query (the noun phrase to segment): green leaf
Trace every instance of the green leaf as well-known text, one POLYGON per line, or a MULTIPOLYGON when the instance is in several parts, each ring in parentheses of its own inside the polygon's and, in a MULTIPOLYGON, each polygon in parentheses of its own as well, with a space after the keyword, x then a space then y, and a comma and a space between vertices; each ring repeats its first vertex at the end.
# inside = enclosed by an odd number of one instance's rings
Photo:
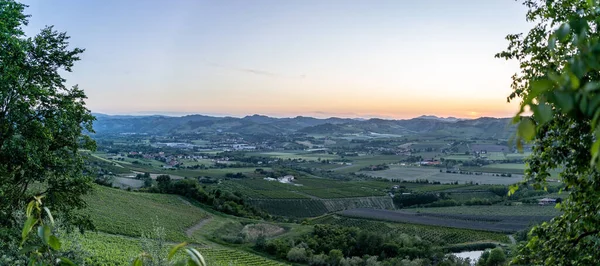
POLYGON ((48 244, 51 233, 51 228, 47 225, 40 225, 42 226, 38 226, 38 235, 43 242, 44 244, 48 244))
POLYGON ((600 89, 600 82, 588 82, 583 86, 583 90, 587 92, 592 92, 597 90, 600 89))
POLYGON ((61 242, 60 241, 56 236, 52 235, 50 235, 49 238, 48 245, 55 250, 60 250, 61 246, 61 242))
POLYGON ((533 111, 535 116, 540 123, 544 124, 551 120, 552 118, 553 113, 552 109, 549 104, 544 103, 543 103, 536 105, 532 106, 533 111))
POLYGON ((529 141, 533 140, 535 136, 535 125, 532 120, 532 119, 528 117, 524 117, 519 124, 517 130, 518 130, 518 134, 523 137, 524 140, 529 141))
POLYGON ((600 148, 600 140, 595 140, 590 150, 592 157, 591 161, 591 165, 594 165, 596 162, 599 156, 600 148))
POLYGON ((550 90, 554 87, 554 83, 552 80, 546 79, 542 79, 538 80, 535 80, 530 83, 530 91, 527 97, 524 101, 525 104, 529 104, 533 101, 532 100, 536 98, 540 95, 550 90))
POLYGON ((554 94, 557 104, 564 113, 568 113, 569 112, 573 109, 574 105, 573 97, 570 93, 562 91, 555 91, 554 94))
POLYGON ((187 244, 188 243, 184 242, 177 245, 176 245, 169 251, 168 256, 168 257, 169 262, 176 253, 179 249, 187 245, 187 244))
POLYGON ((556 44, 556 40, 555 36, 551 35, 548 41, 548 48, 552 53, 555 49, 556 44))
POLYGON ((586 0, 588 7, 590 7, 590 8, 595 6, 594 1, 596 0, 586 0))
POLYGON ((39 248, 38 247, 38 246, 33 245, 31 246, 27 246, 22 248, 19 252, 20 254, 24 255, 28 254, 33 251, 39 248))
POLYGON ((568 73, 569 75, 569 79, 571 86, 572 89, 576 89, 580 87, 580 83, 579 79, 573 72, 569 71, 568 73))
POLYGON ((132 266, 143 266, 142 259, 139 257, 138 257, 132 262, 132 266))
POLYGON ((600 118, 600 109, 596 109, 591 123, 592 128, 596 128, 597 123, 599 118, 600 118))
POLYGON ((570 25, 567 23, 565 23, 561 25, 556 32, 557 38, 562 41, 565 41, 567 36, 568 36, 570 29, 570 25))
POLYGON ((23 228, 22 233, 22 240, 21 245, 24 243, 28 235, 37 221, 33 216, 29 216, 26 221, 23 228))
POLYGON ((27 207, 26 210, 26 217, 30 217, 32 214, 33 209, 35 202, 34 200, 33 200, 29 202, 27 207))
POLYGON ((47 207, 43 207, 43 208, 47 215, 52 225, 54 224, 54 220, 52 215, 50 211, 47 207))
POLYGON ((196 266, 206 266, 205 260, 204 259, 202 255, 195 249, 191 248, 187 248, 186 251, 188 254, 191 260, 194 262, 196 266))
POLYGON ((62 266, 76 266, 76 264, 72 262, 72 261, 67 258, 62 257, 58 259, 58 264, 62 266))
POLYGON ((512 195, 518 190, 519 186, 518 184, 513 184, 515 185, 512 185, 509 187, 508 196, 511 196, 512 195))

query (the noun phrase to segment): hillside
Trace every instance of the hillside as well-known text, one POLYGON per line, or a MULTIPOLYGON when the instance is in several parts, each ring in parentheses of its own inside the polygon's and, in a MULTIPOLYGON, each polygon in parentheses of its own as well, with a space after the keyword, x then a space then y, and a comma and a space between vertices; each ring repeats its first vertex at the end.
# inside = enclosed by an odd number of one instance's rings
POLYGON ((370 133, 408 135, 415 134, 435 134, 445 136, 461 135, 482 137, 505 138, 515 130, 509 126, 509 119, 484 117, 476 119, 469 119, 437 118, 428 116, 402 120, 371 119, 363 120, 336 118, 319 119, 310 117, 276 118, 258 115, 247 116, 242 118, 228 117, 215 117, 200 115, 193 115, 178 117, 156 116, 112 116, 100 114, 96 114, 97 120, 93 126, 97 134, 105 134, 135 133, 142 134, 204 133, 232 133, 244 135, 261 134, 272 135, 297 133, 308 134, 345 134, 370 133))

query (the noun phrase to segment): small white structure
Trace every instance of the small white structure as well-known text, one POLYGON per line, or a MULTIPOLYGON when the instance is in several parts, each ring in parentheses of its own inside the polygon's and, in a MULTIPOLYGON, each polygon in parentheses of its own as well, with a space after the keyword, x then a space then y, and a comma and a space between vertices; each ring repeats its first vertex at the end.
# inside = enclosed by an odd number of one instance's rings
POLYGON ((278 180, 279 182, 284 183, 290 183, 294 180, 294 176, 290 175, 285 175, 287 176, 279 177, 278 180))
POLYGON ((556 199, 550 198, 545 198, 538 200, 538 204, 541 205, 545 205, 556 204, 556 199))

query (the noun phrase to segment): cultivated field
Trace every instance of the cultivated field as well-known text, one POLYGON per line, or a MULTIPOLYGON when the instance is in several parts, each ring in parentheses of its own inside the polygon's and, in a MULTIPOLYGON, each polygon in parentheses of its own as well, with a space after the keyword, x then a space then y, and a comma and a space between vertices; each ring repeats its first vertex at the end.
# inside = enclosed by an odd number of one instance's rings
POLYGON ((439 226, 468 229, 498 232, 514 232, 528 228, 530 224, 550 220, 553 216, 497 216, 450 214, 432 214, 411 212, 368 209, 354 209, 340 212, 341 215, 356 218, 364 218, 388 221, 439 226))
POLYGON ((481 175, 454 174, 452 173, 440 172, 440 169, 423 167, 412 167, 394 166, 387 170, 377 171, 366 171, 360 173, 376 177, 380 177, 388 179, 397 179, 414 181, 415 180, 422 180, 426 179, 430 181, 437 181, 443 183, 450 183, 458 181, 461 184, 472 182, 482 184, 495 184, 510 185, 522 181, 522 176, 514 175, 511 177, 499 177, 484 173, 481 175))
POLYGON ((555 216, 560 214, 560 212, 552 206, 524 205, 509 206, 501 205, 492 205, 490 206, 459 206, 447 207, 425 208, 406 209, 402 211, 426 213, 447 214, 481 215, 510 216, 555 216))
POLYGON ((430 242, 434 245, 440 245, 440 246, 473 242, 499 242, 506 243, 510 241, 505 234, 499 233, 481 231, 464 229, 434 226, 417 224, 397 223, 371 220, 354 218, 336 215, 328 215, 311 220, 312 224, 332 224, 353 227, 357 227, 371 231, 377 232, 399 234, 407 234, 413 236, 418 236, 430 242))
MULTIPOLYGON (((70 238, 66 243, 67 246, 79 245, 87 255, 86 263, 90 265, 101 265, 112 266, 129 265, 134 258, 141 254, 142 251, 140 243, 140 239, 136 239, 122 236, 100 233, 89 232, 85 234, 70 238)), ((288 265, 239 250, 230 249, 221 247, 217 248, 201 247, 196 247, 206 260, 207 265, 224 266, 265 266, 288 265)), ((164 255, 167 255, 168 250, 164 250, 164 255)), ((152 240, 146 240, 150 243, 155 242, 152 240)), ((168 244, 168 248, 173 244, 168 244)))
POLYGON ((184 241, 188 240, 184 233, 185 229, 193 225, 207 216, 207 213, 196 207, 187 204, 177 196, 173 195, 130 192, 100 186, 96 186, 93 193, 85 197, 88 207, 85 211, 91 218, 98 230, 109 233, 138 237, 145 233, 150 233, 155 226, 160 226, 165 228, 166 238, 171 241, 184 241))

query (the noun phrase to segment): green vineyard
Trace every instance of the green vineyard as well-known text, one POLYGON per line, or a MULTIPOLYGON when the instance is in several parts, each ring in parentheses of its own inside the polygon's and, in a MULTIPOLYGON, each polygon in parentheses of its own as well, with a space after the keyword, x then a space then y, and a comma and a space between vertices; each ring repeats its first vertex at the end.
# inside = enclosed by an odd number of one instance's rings
POLYGON ((412 224, 392 223, 360 219, 356 219, 333 215, 328 215, 311 220, 312 224, 331 224, 350 227, 357 227, 365 230, 379 232, 388 232, 394 234, 407 234, 413 236, 417 236, 432 243, 432 244, 441 246, 471 242, 485 241, 509 243, 509 239, 505 234, 472 230, 432 226, 412 224))
MULTIPOLYGON (((91 265, 117 266, 124 265, 129 265, 134 258, 139 255, 142 251, 139 239, 101 233, 87 233, 83 236, 80 236, 75 239, 71 238, 66 241, 66 248, 77 248, 77 246, 83 249, 86 254, 86 258, 85 263, 91 265)), ((223 266, 266 266, 287 265, 282 263, 243 251, 223 248, 214 248, 198 247, 197 249, 204 257, 208 265, 223 266)), ((163 255, 167 255, 166 250, 163 255)))
POLYGON ((276 215, 295 217, 313 217, 322 215, 327 213, 328 211, 325 205, 321 200, 311 199, 263 199, 265 200, 257 199, 247 200, 252 205, 266 211, 271 214, 276 215))

